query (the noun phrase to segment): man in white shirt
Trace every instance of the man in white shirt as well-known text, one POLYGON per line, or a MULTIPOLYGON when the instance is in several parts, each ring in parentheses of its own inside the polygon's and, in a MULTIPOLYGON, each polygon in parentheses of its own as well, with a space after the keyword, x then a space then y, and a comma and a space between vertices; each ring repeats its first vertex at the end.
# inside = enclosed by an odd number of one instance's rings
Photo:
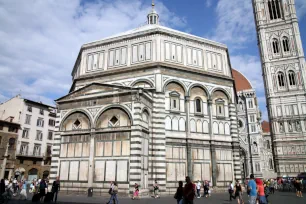
POLYGON ((200 193, 201 185, 201 181, 200 183, 199 179, 196 185, 197 191, 197 196, 198 194, 197 198, 200 198, 201 197, 200 193))
POLYGON ((233 195, 234 190, 234 186, 232 182, 230 182, 230 184, 228 188, 229 195, 230 199, 231 202, 233 197, 234 200, 235 198, 233 195))
POLYGON ((9 183, 9 180, 7 179, 5 179, 5 187, 7 187, 9 183))

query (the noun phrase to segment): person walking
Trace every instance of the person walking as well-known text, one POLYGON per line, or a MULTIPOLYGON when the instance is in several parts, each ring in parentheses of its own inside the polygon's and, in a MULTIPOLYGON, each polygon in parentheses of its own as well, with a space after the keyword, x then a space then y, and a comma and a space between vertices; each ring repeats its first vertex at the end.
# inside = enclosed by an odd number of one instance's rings
POLYGON ((204 181, 204 197, 206 197, 206 199, 209 195, 209 185, 208 181, 204 181))
POLYGON ((133 200, 137 198, 138 200, 139 198, 139 186, 136 182, 135 184, 134 191, 132 199, 133 199, 133 200))
POLYGON ((297 197, 303 197, 302 194, 302 190, 301 192, 302 186, 302 185, 299 179, 298 178, 295 182, 296 184, 295 185, 296 189, 296 193, 297 197))
POLYGON ((264 186, 264 192, 266 199, 267 203, 269 203, 268 198, 270 193, 270 189, 265 183, 264 186))
POLYGON ((52 187, 52 191, 53 195, 52 202, 53 200, 56 204, 57 200, 58 193, 60 190, 60 181, 58 176, 54 182, 53 181, 52 187))
POLYGON ((275 190, 275 185, 276 181, 275 183, 274 179, 271 179, 269 188, 270 192, 270 194, 274 194, 275 190))
POLYGON ((236 200, 237 198, 237 203, 240 204, 244 204, 244 202, 242 196, 242 188, 238 180, 236 180, 236 183, 234 189, 234 193, 236 200))
POLYGON ((113 185, 112 195, 110 200, 109 203, 110 204, 114 203, 113 202, 113 201, 117 204, 119 204, 118 197, 117 198, 118 190, 118 186, 116 182, 114 182, 113 185))
POLYGON ((44 179, 41 179, 39 186, 40 200, 42 202, 44 202, 44 198, 47 193, 47 185, 44 179))
POLYGON ((197 198, 200 198, 201 197, 200 193, 201 187, 201 183, 198 179, 197 185, 196 183, 197 193, 197 198))
POLYGON ((156 179, 154 184, 153 184, 154 198, 158 198, 159 196, 159 186, 157 182, 157 181, 156 179))
POLYGON ((21 182, 22 186, 21 187, 20 197, 21 199, 24 198, 22 199, 27 200, 27 183, 25 180, 21 182))
POLYGON ((257 188, 256 184, 254 180, 254 176, 252 173, 250 176, 250 180, 249 180, 247 188, 248 188, 249 200, 249 204, 256 204, 257 194, 257 188))
POLYGON ((257 188, 257 192, 259 200, 259 203, 262 204, 267 204, 267 201, 265 196, 264 189, 263 181, 261 179, 257 178, 255 180, 257 188))
POLYGON ((0 186, 0 196, 2 196, 2 194, 6 191, 6 187, 4 179, 1 179, 0 186))
POLYGON ((110 187, 108 193, 111 195, 109 201, 106 203, 109 204, 110 202, 113 198, 112 194, 113 192, 114 187, 114 183, 112 180, 110 183, 110 187))
POLYGON ((194 201, 195 193, 195 186, 191 181, 190 177, 188 175, 185 180, 186 182, 186 183, 183 190, 183 203, 186 204, 192 204, 194 203, 193 199, 194 201))
POLYGON ((183 182, 181 181, 177 182, 179 183, 179 187, 178 187, 174 197, 177 201, 177 204, 182 204, 183 202, 183 182))
POLYGON ((233 195, 234 191, 234 187, 232 182, 230 182, 229 185, 228 190, 229 194, 229 198, 231 202, 233 198, 234 200, 235 198, 233 195))
POLYGON ((13 191, 14 189, 13 193, 15 194, 17 190, 18 183, 16 178, 14 178, 13 183, 13 191))

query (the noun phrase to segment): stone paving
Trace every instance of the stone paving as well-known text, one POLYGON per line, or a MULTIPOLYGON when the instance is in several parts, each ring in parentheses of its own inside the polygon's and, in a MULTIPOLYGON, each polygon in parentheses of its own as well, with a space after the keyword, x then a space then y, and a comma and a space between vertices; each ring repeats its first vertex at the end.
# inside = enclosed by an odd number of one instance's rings
MULTIPOLYGON (((108 200, 109 196, 96 196, 89 198, 83 195, 60 195, 58 202, 60 204, 81 204, 79 203, 94 204, 98 203, 101 204, 105 204, 108 200)), ((269 199, 270 203, 275 204, 306 204, 306 193, 304 198, 297 198, 293 192, 276 192, 275 194, 270 196, 269 199)), ((119 203, 122 204, 172 204, 170 203, 176 204, 176 200, 170 196, 163 196, 159 199, 149 198, 142 198, 138 200, 132 200, 126 197, 119 197, 119 203)), ((221 204, 238 203, 234 200, 230 202, 228 194, 224 193, 214 193, 211 197, 207 198, 203 198, 195 199, 195 204, 221 204)), ((26 201, 16 200, 12 200, 8 203, 15 204, 25 204, 32 203, 30 200, 26 201)), ((244 194, 244 200, 246 204, 247 204, 247 196, 248 195, 244 194)))

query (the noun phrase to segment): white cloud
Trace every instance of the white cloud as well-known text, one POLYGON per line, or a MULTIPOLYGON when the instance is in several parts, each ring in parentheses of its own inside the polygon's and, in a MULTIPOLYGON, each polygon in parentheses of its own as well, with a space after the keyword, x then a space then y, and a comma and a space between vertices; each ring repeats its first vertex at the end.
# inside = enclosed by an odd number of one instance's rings
POLYGON ((252 87, 258 90, 264 90, 263 80, 262 76, 261 63, 259 58, 255 56, 245 55, 240 55, 236 56, 231 56, 230 60, 233 68, 238 70, 248 78, 252 85, 252 87))
MULTIPOLYGON (((67 93, 71 85, 71 78, 70 74, 77 56, 79 50, 82 44, 99 39, 131 29, 145 24, 147 14, 151 8, 150 5, 144 4, 145 0, 131 0, 127 2, 126 0, 101 1, 61 0, 46 0, 42 1, 32 0, 22 1, 18 0, 0 1, 0 48, 0 101, 17 94, 21 92, 23 96, 35 100, 41 100, 52 105, 54 99, 67 93)), ((164 4, 157 2, 156 9, 159 13, 163 24, 172 27, 186 27, 186 19, 178 16, 167 8, 164 4)))
POLYGON ((212 0, 206 0, 206 7, 208 7, 208 8, 212 6, 212 0))
POLYGON ((216 27, 212 34, 211 38, 217 41, 220 41, 225 43, 234 45, 234 47, 241 48, 242 44, 256 39, 255 27, 253 13, 252 5, 251 1, 241 0, 219 0, 216 9, 217 20, 216 27))
POLYGON ((233 68, 239 70, 250 82, 253 88, 255 89, 261 112, 262 111, 264 120, 268 120, 266 112, 266 103, 264 90, 264 84, 262 74, 261 63, 259 58, 255 56, 247 55, 239 55, 235 56, 231 56, 231 64, 233 68))

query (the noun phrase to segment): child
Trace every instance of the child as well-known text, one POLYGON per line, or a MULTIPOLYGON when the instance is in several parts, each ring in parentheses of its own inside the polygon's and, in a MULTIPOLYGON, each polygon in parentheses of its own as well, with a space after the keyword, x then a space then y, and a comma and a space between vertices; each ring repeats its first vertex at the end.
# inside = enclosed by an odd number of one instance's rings
POLYGON ((138 200, 139 198, 139 186, 136 182, 135 184, 135 188, 134 193, 132 198, 133 200, 137 198, 138 200))

